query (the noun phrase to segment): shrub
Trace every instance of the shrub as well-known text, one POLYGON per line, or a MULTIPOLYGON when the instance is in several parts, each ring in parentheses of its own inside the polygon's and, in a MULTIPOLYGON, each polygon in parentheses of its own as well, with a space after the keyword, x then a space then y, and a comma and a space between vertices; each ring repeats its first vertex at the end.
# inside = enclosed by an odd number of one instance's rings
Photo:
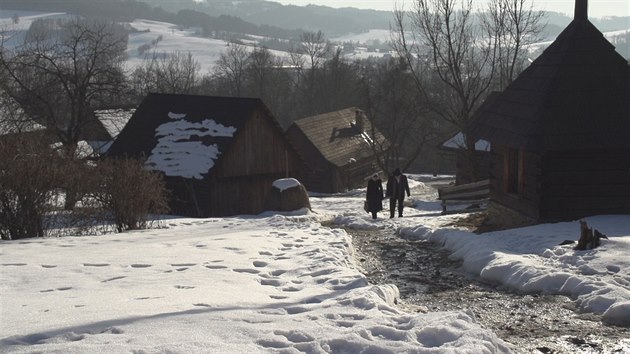
POLYGON ((47 146, 40 137, 27 134, 13 134, 0 137, 0 238, 5 239, 20 239, 30 237, 44 237, 43 218, 56 187, 60 184, 64 171, 58 155, 47 146))
POLYGON ((98 174, 102 178, 99 189, 94 197, 102 203, 104 207, 112 211, 118 232, 129 230, 146 228, 149 214, 159 214, 168 212, 167 194, 164 181, 159 173, 145 169, 140 160, 126 159, 108 159, 100 162, 98 168, 98 174))

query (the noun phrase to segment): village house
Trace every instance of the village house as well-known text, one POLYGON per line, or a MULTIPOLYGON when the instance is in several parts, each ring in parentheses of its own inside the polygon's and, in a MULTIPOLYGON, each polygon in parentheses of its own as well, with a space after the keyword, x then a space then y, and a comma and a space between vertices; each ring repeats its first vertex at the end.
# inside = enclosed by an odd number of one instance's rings
POLYGON ((170 194, 170 207, 173 214, 197 217, 224 216, 242 214, 257 214, 264 211, 275 180, 287 177, 296 177, 304 163, 289 143, 282 129, 268 109, 260 99, 251 98, 219 97, 151 93, 144 99, 108 151, 108 156, 143 158, 147 167, 163 174, 170 194))
POLYGON ((84 138, 87 143, 92 149, 96 155, 100 155, 105 154, 111 145, 115 140, 134 113, 135 109, 115 108, 117 109, 104 109, 95 111, 92 119, 86 120, 87 123, 84 129, 84 138))
POLYGON ((586 0, 577 0, 574 19, 549 47, 510 85, 490 103, 481 109, 475 123, 467 133, 477 139, 487 140, 491 145, 490 181, 491 185, 490 218, 495 222, 509 223, 571 220, 591 215, 606 214, 630 214, 630 67, 627 62, 588 19, 586 0))
POLYGON ((355 107, 351 107, 337 111, 326 113, 304 118, 296 121, 287 129, 287 135, 300 154, 308 163, 309 169, 305 171, 302 180, 308 191, 326 193, 335 193, 359 187, 365 187, 368 177, 375 172, 379 171, 375 146, 386 144, 386 139, 371 123, 363 111, 355 107))
MULTIPOLYGON (((456 131, 439 144, 439 149, 443 151, 448 151, 454 153, 456 157, 456 179, 455 184, 459 185, 472 183, 488 179, 489 175, 490 151, 491 143, 483 139, 474 139, 475 146, 474 151, 474 155, 471 159, 471 151, 467 148, 467 135, 460 131, 456 131)), ((481 105, 475 112, 470 120, 472 123, 479 118, 479 113, 499 95, 497 91, 490 93, 481 105)))

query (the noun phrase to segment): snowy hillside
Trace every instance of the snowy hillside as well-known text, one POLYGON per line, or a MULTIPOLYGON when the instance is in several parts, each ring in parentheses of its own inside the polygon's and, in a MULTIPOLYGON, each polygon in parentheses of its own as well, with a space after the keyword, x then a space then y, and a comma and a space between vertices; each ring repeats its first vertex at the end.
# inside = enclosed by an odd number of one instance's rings
MULTIPOLYGON (((129 40, 127 52, 128 58, 128 68, 132 68, 142 63, 143 59, 154 52, 158 54, 174 53, 178 51, 186 53, 190 52, 200 64, 202 73, 210 71, 219 57, 228 47, 228 41, 201 37, 198 29, 192 28, 184 28, 170 23, 138 19, 129 24, 134 30, 129 36, 129 40), (141 46, 148 46, 149 50, 143 51, 141 46)), ((70 18, 71 15, 60 13, 42 13, 7 10, 0 10, 0 29, 6 32, 9 40, 4 44, 9 47, 16 45, 22 41, 31 24, 38 19, 47 19, 70 18), (18 19, 16 24, 13 18, 16 14, 18 19)), ((274 55, 288 58, 288 53, 271 50, 274 55)))

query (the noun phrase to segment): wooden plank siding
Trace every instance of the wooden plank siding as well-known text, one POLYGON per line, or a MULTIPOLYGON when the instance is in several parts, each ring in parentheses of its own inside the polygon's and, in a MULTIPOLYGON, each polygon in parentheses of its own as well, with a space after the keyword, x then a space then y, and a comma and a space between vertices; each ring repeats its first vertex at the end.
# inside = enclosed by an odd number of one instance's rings
POLYGON ((604 150, 600 151, 583 151, 555 153, 547 153, 543 160, 543 168, 544 172, 541 177, 542 186, 541 215, 542 219, 553 220, 563 218, 579 218, 591 215, 610 214, 630 214, 630 150, 604 150))
POLYGON ((531 218, 538 218, 539 213, 538 206, 540 199, 540 183, 539 179, 540 167, 540 157, 534 153, 521 151, 520 166, 519 190, 517 194, 508 193, 505 176, 505 165, 508 152, 508 148, 504 146, 495 146, 492 149, 490 166, 490 197, 492 202, 496 202, 504 206, 517 211, 531 218))
POLYGON ((231 149, 227 151, 218 163, 215 175, 216 178, 256 175, 272 175, 284 177, 294 177, 301 167, 301 163, 296 154, 287 152, 292 150, 285 138, 269 123, 268 119, 263 117, 258 110, 247 122, 238 134, 231 149))

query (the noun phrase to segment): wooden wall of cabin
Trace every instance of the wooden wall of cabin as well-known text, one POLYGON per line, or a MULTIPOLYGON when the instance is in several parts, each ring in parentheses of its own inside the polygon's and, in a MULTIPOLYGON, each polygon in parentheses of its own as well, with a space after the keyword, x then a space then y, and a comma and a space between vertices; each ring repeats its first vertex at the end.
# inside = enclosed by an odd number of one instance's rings
POLYGON ((456 185, 471 183, 487 179, 489 178, 490 170, 490 166, 489 168, 491 158, 490 153, 485 151, 475 151, 474 156, 474 161, 470 162, 470 152, 461 149, 457 151, 456 176, 456 185))
POLYGON ((260 175, 271 174, 287 177, 287 169, 289 177, 296 177, 302 168, 300 159, 294 149, 290 146, 281 130, 270 122, 270 118, 265 116, 263 112, 258 112, 245 124, 241 132, 237 132, 237 137, 225 155, 221 157, 220 164, 216 166, 213 175, 219 178, 226 177, 260 175))
POLYGON ((308 191, 324 193, 331 193, 337 189, 336 185, 341 182, 335 167, 323 157, 322 153, 314 146, 306 136, 296 125, 291 125, 286 133, 293 146, 297 149, 301 157, 305 160, 306 164, 300 174, 301 181, 308 191))
POLYGON ((243 214, 255 215, 265 211, 265 206, 272 189, 272 185, 274 181, 283 177, 278 175, 268 175, 264 176, 259 175, 255 176, 247 176, 217 179, 208 181, 210 187, 209 204, 209 211, 211 216, 226 216, 243 214))
POLYGON ((169 192, 169 200, 170 214, 192 217, 205 217, 210 216, 209 204, 206 202, 209 198, 210 191, 207 185, 204 181, 200 180, 177 177, 166 177, 165 179, 167 188, 169 192))
POLYGON ((344 181, 345 185, 338 191, 360 188, 366 188, 368 180, 372 174, 380 170, 374 158, 365 158, 345 165, 342 169, 344 176, 344 181))
POLYGON ((193 217, 210 217, 229 216, 243 214, 254 215, 263 212, 272 189, 273 182, 284 176, 277 174, 273 175, 258 175, 199 180, 176 178, 167 179, 167 185, 172 194, 170 200, 171 214, 193 217))
POLYGON ((541 218, 547 220, 572 220, 591 215, 614 214, 630 214, 630 150, 600 150, 602 151, 547 152, 542 159, 542 183, 541 218))
POLYGON ((510 191, 508 187, 508 162, 510 151, 510 147, 493 145, 490 155, 489 171, 490 187, 490 194, 491 202, 501 204, 501 206, 506 207, 531 219, 537 220, 539 216, 540 188, 540 156, 535 153, 522 150, 518 150, 518 192, 510 191))

